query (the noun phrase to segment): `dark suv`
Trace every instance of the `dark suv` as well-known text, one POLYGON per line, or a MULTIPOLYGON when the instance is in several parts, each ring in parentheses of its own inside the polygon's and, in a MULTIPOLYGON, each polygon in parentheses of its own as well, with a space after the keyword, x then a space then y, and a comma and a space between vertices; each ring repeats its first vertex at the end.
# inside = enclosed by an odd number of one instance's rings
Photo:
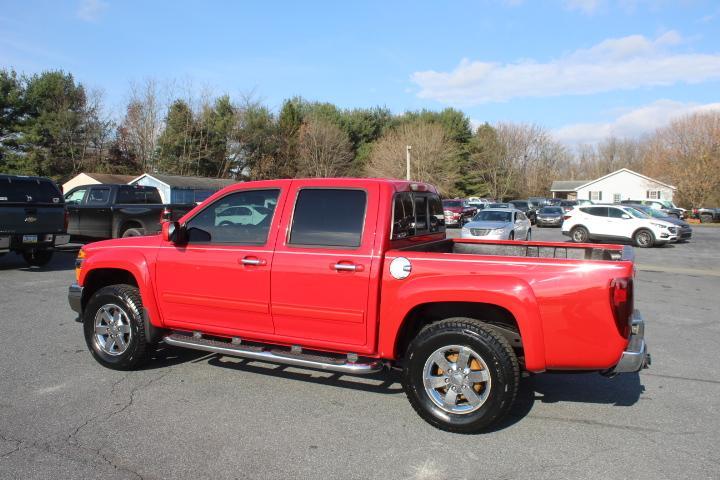
POLYGON ((57 185, 48 178, 5 175, 0 175, 0 255, 10 252, 20 253, 28 264, 36 266, 45 265, 51 260, 55 246, 68 243, 70 236, 66 234, 67 220, 64 199, 57 185))

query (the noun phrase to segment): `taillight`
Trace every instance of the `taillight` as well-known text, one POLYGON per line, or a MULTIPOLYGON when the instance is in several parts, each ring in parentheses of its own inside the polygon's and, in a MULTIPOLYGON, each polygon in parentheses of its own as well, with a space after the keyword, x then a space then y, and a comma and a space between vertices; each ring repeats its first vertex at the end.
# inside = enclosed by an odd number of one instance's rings
POLYGON ((610 299, 613 312, 614 318, 618 331, 623 337, 628 338, 630 333, 630 318, 633 312, 634 307, 633 288, 633 282, 632 278, 616 278, 611 281, 610 286, 610 299))
POLYGON ((170 221, 172 216, 172 212, 170 208, 165 207, 162 211, 161 213, 160 220, 161 223, 166 221, 170 221))
POLYGON ((69 224, 69 213, 67 209, 65 209, 64 214, 64 232, 67 232, 69 224))
POLYGON ((564 215, 563 218, 563 220, 569 220, 571 217, 571 215, 564 215))

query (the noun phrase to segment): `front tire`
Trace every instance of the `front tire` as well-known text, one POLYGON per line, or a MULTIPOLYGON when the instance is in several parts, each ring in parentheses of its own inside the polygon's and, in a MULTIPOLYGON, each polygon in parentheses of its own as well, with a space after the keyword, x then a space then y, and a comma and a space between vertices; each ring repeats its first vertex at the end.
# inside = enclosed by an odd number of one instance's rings
POLYGON ((503 337, 496 334, 477 320, 465 318, 451 318, 431 324, 422 329, 408 347, 403 374, 403 386, 409 401, 418 414, 426 421, 439 429, 459 433, 477 433, 489 427, 504 417, 512 406, 517 392, 519 380, 519 364, 512 347, 503 337))
POLYGON ((22 255, 26 263, 31 266, 44 266, 48 264, 51 260, 54 252, 51 250, 30 250, 26 251, 22 251, 22 255))
POLYGON ((641 229, 636 232, 633 236, 633 242, 636 247, 641 248, 648 248, 652 247, 655 243, 655 238, 653 234, 650 230, 645 229, 641 229))
POLYGON ((91 297, 83 313, 84 333, 86 343, 95 360, 105 367, 117 370, 131 370, 139 367, 146 362, 149 351, 142 312, 143 308, 142 301, 138 288, 134 286, 121 284, 108 286, 100 289, 91 297))

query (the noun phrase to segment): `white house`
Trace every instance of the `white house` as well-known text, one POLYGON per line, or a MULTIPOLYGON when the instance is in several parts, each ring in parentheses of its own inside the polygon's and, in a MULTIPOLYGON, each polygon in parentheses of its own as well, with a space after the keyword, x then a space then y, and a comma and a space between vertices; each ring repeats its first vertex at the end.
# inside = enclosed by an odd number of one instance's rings
POLYGON ((618 203, 623 200, 667 200, 672 201, 676 187, 651 178, 625 168, 623 168, 597 179, 588 181, 556 181, 552 183, 551 191, 554 198, 565 198, 573 200, 590 200, 597 203, 618 203))
POLYGON ((595 180, 590 181, 574 189, 577 194, 577 199, 588 199, 594 202, 613 203, 618 203, 623 200, 645 200, 652 199, 672 201, 676 187, 659 181, 630 170, 623 168, 595 180))
POLYGON ((134 178, 133 176, 127 175, 106 174, 90 173, 80 173, 66 182, 62 186, 63 192, 67 192, 78 186, 102 184, 126 184, 134 178))

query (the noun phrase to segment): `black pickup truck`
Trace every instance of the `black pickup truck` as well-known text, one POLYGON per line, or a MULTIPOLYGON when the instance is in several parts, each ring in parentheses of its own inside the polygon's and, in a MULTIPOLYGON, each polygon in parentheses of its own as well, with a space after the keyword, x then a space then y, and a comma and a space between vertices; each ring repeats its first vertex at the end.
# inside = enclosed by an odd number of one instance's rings
POLYGON ((193 208, 196 204, 163 204, 158 190, 154 187, 134 185, 104 184, 100 185, 89 185, 76 187, 65 194, 65 201, 69 217, 68 233, 74 236, 105 239, 153 234, 159 232, 161 222, 167 220, 176 220, 193 208))
POLYGON ((36 266, 45 265, 51 260, 55 246, 68 243, 70 237, 66 233, 67 221, 63 197, 58 187, 50 179, 39 177, 0 175, 0 255, 11 252, 20 253, 28 264, 36 266))

